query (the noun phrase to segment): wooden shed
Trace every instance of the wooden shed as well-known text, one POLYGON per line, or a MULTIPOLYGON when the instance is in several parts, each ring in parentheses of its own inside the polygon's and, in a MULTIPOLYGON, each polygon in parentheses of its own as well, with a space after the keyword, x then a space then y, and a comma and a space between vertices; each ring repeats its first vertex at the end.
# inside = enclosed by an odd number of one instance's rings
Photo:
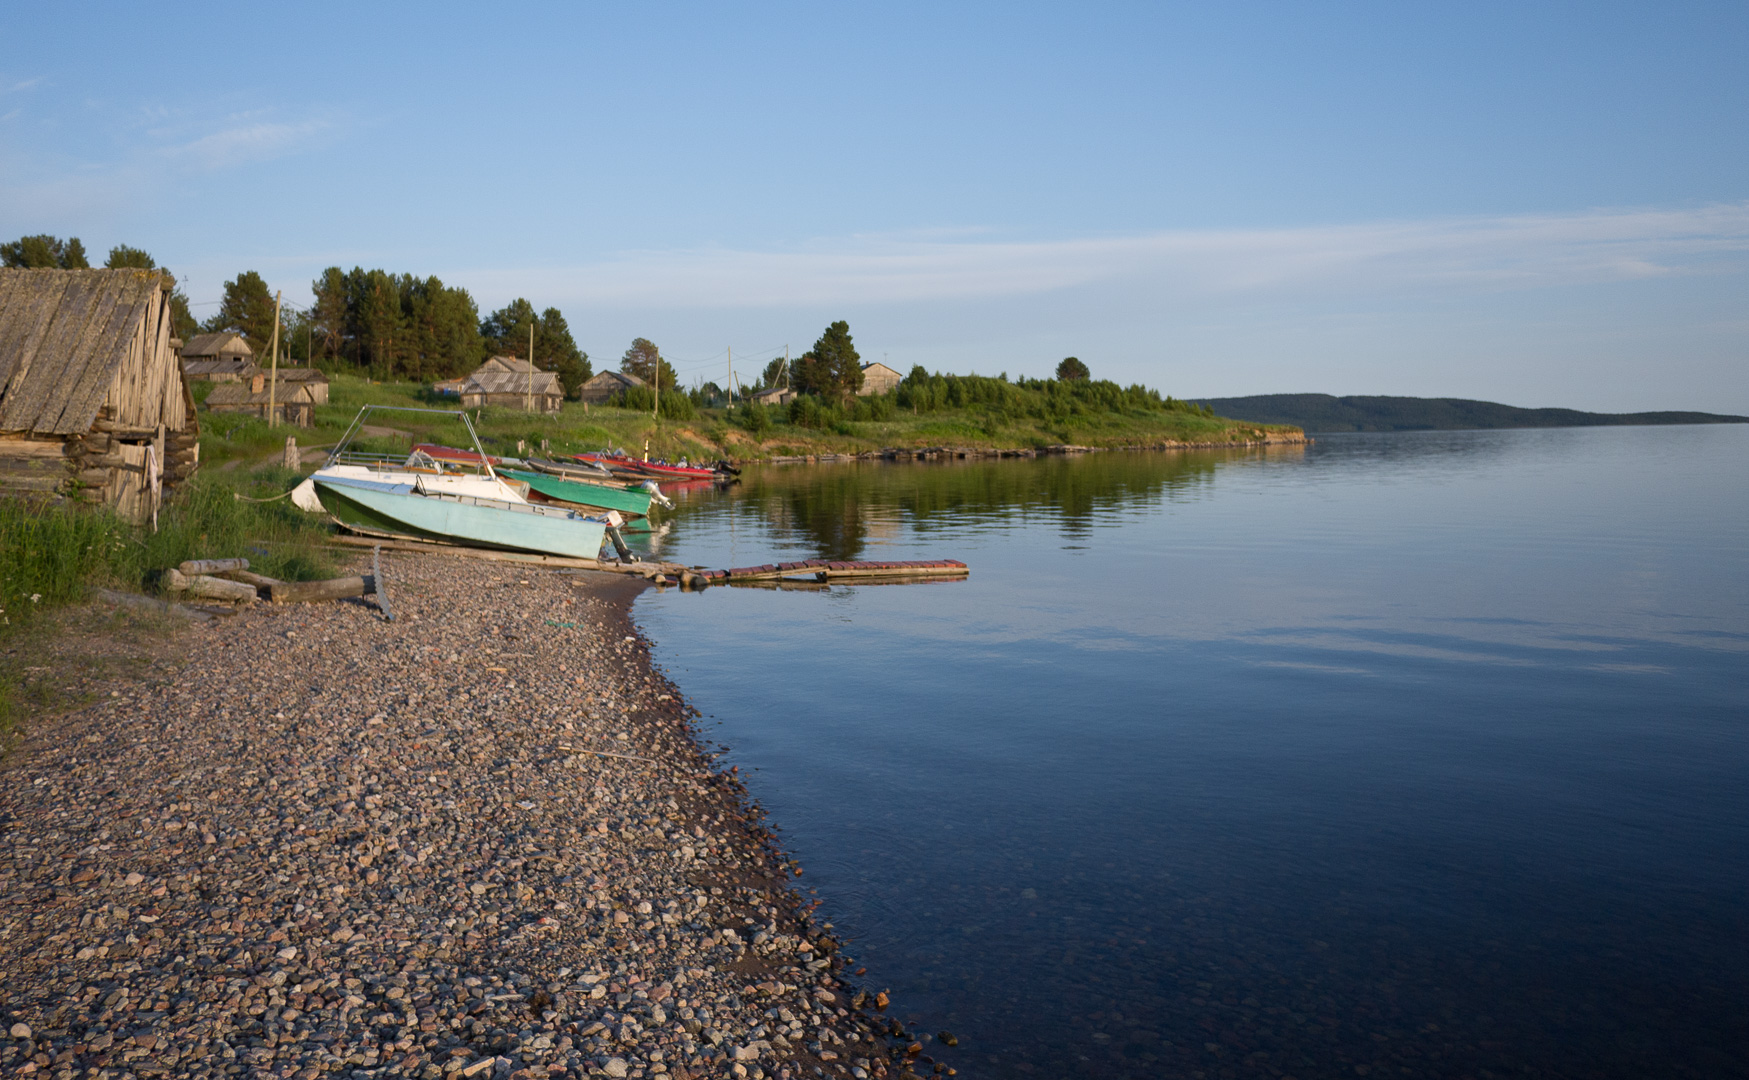
POLYGON ((157 272, 137 269, 0 269, 0 492, 63 496, 109 505, 131 521, 153 518, 165 488, 191 475, 198 463, 198 426, 193 403, 171 345, 172 321, 167 289, 157 272))
POLYGON ((330 378, 317 368, 296 368, 280 367, 277 372, 281 384, 301 385, 308 388, 310 400, 317 405, 328 404, 330 378))
POLYGON ((644 381, 635 375, 618 371, 604 371, 586 381, 580 391, 580 401, 591 404, 600 404, 605 402, 615 394, 626 389, 645 385, 644 381))
POLYGON ((276 413, 280 422, 300 427, 313 426, 315 405, 310 382, 280 380, 271 387, 268 373, 257 371, 248 382, 228 383, 215 387, 202 404, 210 411, 252 414, 265 420, 276 413))
POLYGON ((233 331, 195 335, 180 348, 183 370, 190 379, 218 382, 238 382, 252 374, 255 364, 252 349, 240 334, 233 331))
POLYGON ((751 395, 753 401, 763 405, 785 405, 797 396, 797 392, 787 387, 780 387, 761 390, 751 395))
POLYGON ((521 372, 476 372, 468 377, 459 394, 464 408, 494 406, 550 413, 559 413, 563 400, 563 387, 557 373, 528 370, 521 372))

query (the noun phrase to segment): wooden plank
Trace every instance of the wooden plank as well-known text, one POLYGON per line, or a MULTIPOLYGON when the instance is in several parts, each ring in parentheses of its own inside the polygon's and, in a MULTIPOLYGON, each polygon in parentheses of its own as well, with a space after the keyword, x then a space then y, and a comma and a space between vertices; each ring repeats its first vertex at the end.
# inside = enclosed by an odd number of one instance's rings
POLYGON ((0 382, 0 430, 24 430, 23 425, 9 423, 15 392, 21 391, 29 376, 31 365, 53 321, 55 311, 70 282, 66 276, 35 271, 23 271, 25 287, 13 319, 0 326, 0 382))
POLYGON ((107 359, 97 352, 99 342, 104 338, 106 324, 118 303, 122 289, 114 277, 96 279, 101 289, 91 297, 83 316, 84 322, 65 362, 65 370, 47 401, 35 428, 40 431, 68 433, 87 430, 91 421, 90 415, 80 415, 79 398, 91 368, 104 366, 107 359))
POLYGON ((0 430, 37 430, 52 399, 57 404, 52 413, 59 414, 63 379, 66 375, 71 354, 86 323, 86 311, 100 286, 99 279, 89 272, 78 271, 65 274, 68 283, 33 354, 26 361, 8 389, 0 419, 0 430))

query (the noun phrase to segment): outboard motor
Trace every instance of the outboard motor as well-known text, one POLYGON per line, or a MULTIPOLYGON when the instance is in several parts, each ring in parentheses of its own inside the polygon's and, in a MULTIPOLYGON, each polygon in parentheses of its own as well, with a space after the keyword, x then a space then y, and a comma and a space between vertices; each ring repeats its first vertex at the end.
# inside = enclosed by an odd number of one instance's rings
POLYGON ((665 509, 673 509, 675 504, 661 492, 658 483, 653 480, 646 480, 640 485, 641 489, 649 493, 653 501, 665 509))

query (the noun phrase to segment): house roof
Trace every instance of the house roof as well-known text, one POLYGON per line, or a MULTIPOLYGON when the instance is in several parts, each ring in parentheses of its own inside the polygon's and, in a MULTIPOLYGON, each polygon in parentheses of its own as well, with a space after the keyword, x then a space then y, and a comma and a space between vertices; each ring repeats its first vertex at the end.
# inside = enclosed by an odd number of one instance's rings
POLYGON ((0 268, 0 430, 66 434, 88 431, 143 321, 160 298, 160 275, 147 270, 58 270, 0 268))
MULTIPOLYGON (((259 392, 253 391, 251 381, 217 384, 212 392, 205 398, 205 403, 209 408, 215 405, 269 404, 270 400, 270 389, 269 380, 264 380, 263 388, 259 392)), ((285 404, 297 402, 312 403, 308 385, 301 383, 288 384, 282 380, 271 397, 275 404, 285 404)))
POLYGON ((476 372, 462 386, 461 393, 512 394, 525 394, 531 392, 537 395, 553 395, 562 396, 563 391, 559 376, 553 372, 476 372))
POLYGON ((290 368, 282 367, 277 370, 280 381, 319 383, 325 384, 330 382, 329 377, 316 368, 290 368))
POLYGON ((606 382, 616 382, 624 386, 642 386, 646 383, 639 377, 630 373, 618 371, 604 371, 592 377, 583 385, 588 386, 593 386, 606 382))
POLYGON ((511 372, 526 373, 530 371, 539 371, 529 361, 507 356, 495 356, 488 359, 477 368, 473 374, 482 374, 496 372, 511 372))
POLYGON ((191 375, 207 375, 221 373, 248 374, 258 369, 252 360, 245 356, 227 356, 222 358, 206 359, 183 359, 183 370, 191 375))
POLYGON ((883 371, 898 377, 900 373, 881 362, 872 362, 861 365, 861 370, 866 374, 876 369, 883 371))
POLYGON ((227 331, 197 335, 189 339, 183 346, 182 353, 184 358, 206 358, 224 356, 253 357, 253 350, 240 333, 227 331))

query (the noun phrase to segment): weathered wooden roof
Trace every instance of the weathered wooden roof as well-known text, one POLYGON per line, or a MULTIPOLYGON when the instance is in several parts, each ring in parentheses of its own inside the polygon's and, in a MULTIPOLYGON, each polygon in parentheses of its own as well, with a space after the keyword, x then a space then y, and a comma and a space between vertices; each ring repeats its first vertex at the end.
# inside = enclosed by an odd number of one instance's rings
POLYGON ((232 355, 214 359, 185 358, 183 362, 183 370, 191 375, 198 376, 225 373, 243 375, 252 373, 258 369, 252 360, 245 356, 232 355))
POLYGON ((283 382, 330 383, 330 378, 317 368, 294 368, 280 367, 278 371, 278 377, 283 382))
POLYGON ((253 357, 253 350, 238 332, 223 332, 195 335, 182 347, 182 356, 186 358, 232 356, 253 357))
POLYGON ((160 276, 155 272, 130 269, 53 270, 0 268, 0 430, 66 434, 88 431, 152 304, 159 302, 160 276))
POLYGON ((532 370, 536 370, 529 361, 507 356, 494 356, 482 363, 480 367, 475 370, 474 375, 488 374, 496 372, 517 372, 526 373, 532 370))
POLYGON ((461 393, 512 394, 527 394, 532 383, 532 393, 543 396, 554 395, 562 396, 562 385, 557 374, 551 372, 524 372, 475 372, 462 387, 461 393))
POLYGON ((644 380, 631 373, 610 370, 602 372, 594 376, 583 385, 590 387, 594 387, 607 383, 617 383, 622 386, 645 386, 644 380))

